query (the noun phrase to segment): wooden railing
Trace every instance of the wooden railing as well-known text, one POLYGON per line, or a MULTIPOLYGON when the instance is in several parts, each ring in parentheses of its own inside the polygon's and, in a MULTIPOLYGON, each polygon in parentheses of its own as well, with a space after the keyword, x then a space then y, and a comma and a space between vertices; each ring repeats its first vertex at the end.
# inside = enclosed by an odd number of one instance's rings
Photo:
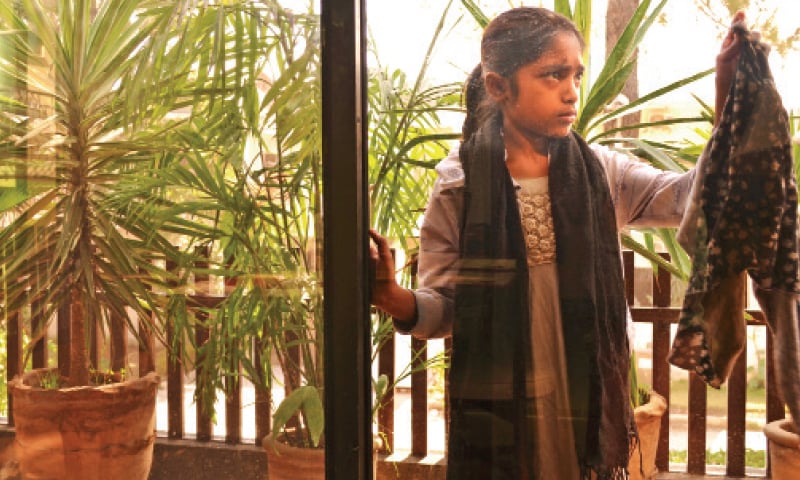
MULTIPOLYGON (((647 352, 652 360, 652 390, 670 400, 671 367, 666 360, 671 348, 672 326, 678 323, 680 308, 672 306, 671 274, 662 268, 653 278, 651 296, 652 306, 634 306, 635 290, 634 253, 626 250, 622 255, 626 281, 626 292, 635 324, 652 324, 652 352, 647 352)), ((411 445, 401 447, 409 450, 399 455, 394 440, 395 401, 390 396, 378 414, 379 429, 385 433, 385 454, 396 452, 393 456, 403 462, 414 462, 429 455, 428 432, 427 371, 413 373, 411 381, 411 445)), ((739 357, 727 381, 727 453, 724 474, 729 477, 743 477, 754 473, 746 468, 745 459, 747 356, 744 352, 739 357)), ((689 474, 700 475, 707 473, 706 456, 707 410, 707 386, 697 375, 689 375, 687 463, 676 468, 689 474)), ((779 397, 773 370, 773 347, 770 335, 766 335, 767 386, 766 403, 766 422, 784 417, 784 407, 779 397)), ((665 414, 662 419, 656 462, 659 471, 669 472, 671 468, 669 457, 671 432, 669 414, 665 414)), ((395 345, 390 341, 379 354, 379 372, 391 377, 394 371, 395 345)), ((759 310, 749 310, 748 326, 767 329, 764 318, 759 310)), ((414 339, 410 346, 415 352, 425 347, 424 342, 414 339)))
MULTIPOLYGON (((142 376, 156 369, 157 360, 162 360, 166 366, 165 371, 159 373, 166 376, 167 422, 166 431, 160 433, 171 439, 189 439, 201 441, 212 441, 212 416, 201 401, 194 404, 195 432, 186 433, 184 405, 187 392, 184 384, 185 370, 177 356, 169 356, 162 349, 163 358, 155 359, 156 345, 144 322, 133 322, 139 324, 138 334, 140 341, 137 353, 133 359, 129 358, 128 346, 133 337, 128 330, 128 323, 124 319, 112 317, 107 334, 108 349, 104 353, 97 328, 91 331, 89 358, 92 368, 99 368, 107 362, 109 368, 115 371, 125 369, 132 374, 142 376)), ((49 367, 47 345, 55 342, 58 358, 56 363, 62 375, 67 376, 69 369, 70 310, 68 306, 57 311, 55 338, 40 336, 31 347, 30 365, 33 369, 49 367)), ((186 303, 197 318, 194 334, 196 345, 202 345, 209 337, 209 332, 202 320, 207 317, 207 312, 217 306, 225 299, 224 295, 214 294, 208 276, 199 274, 194 277, 194 293, 186 295, 186 303)), ((227 377, 224 381, 224 442, 230 444, 242 444, 242 383, 237 377, 227 377)), ((11 316, 6 323, 7 344, 6 380, 10 380, 23 371, 23 327, 18 316, 11 316)), ((255 403, 254 408, 255 438, 246 441, 260 445, 261 439, 269 433, 270 417, 270 391, 254 386, 255 403)), ((7 393, 8 409, 7 424, 13 426, 13 402, 9 391, 7 393)), ((174 333, 168 324, 165 332, 167 344, 175 344, 174 333)), ((37 331, 45 320, 38 318, 31 318, 31 331, 37 331)), ((224 279, 225 287, 231 286, 235 279, 224 279)), ((196 378, 201 378, 201 367, 197 367, 196 378)), ((167 268, 174 271, 177 267, 168 263, 167 268)), ((197 264, 201 272, 207 264, 197 264)))
MULTIPOLYGON (((255 418, 255 439, 242 439, 242 383, 233 378, 225 386, 225 439, 212 439, 211 415, 199 403, 196 409, 196 433, 186 433, 184 426, 184 371, 180 363, 167 361, 166 374, 168 427, 165 433, 168 439, 193 439, 209 442, 221 440, 230 444, 257 443, 269 432, 271 393, 263 389, 256 389, 255 418)), ((671 344, 671 328, 678 320, 679 308, 671 306, 670 275, 662 269, 654 278, 652 284, 652 306, 631 305, 634 323, 652 325, 652 388, 670 401, 670 367, 666 360, 671 344)), ((383 407, 378 411, 377 422, 385 440, 384 453, 397 452, 394 432, 401 428, 410 428, 409 456, 404 462, 410 463, 429 455, 428 374, 425 370, 412 373, 410 380, 411 412, 410 425, 395 425, 395 394, 389 391, 383 407)), ((747 368, 745 354, 740 356, 727 382, 727 455, 726 476, 740 477, 745 475, 745 439, 747 368)), ((690 474, 706 474, 706 454, 707 386, 693 374, 689 382, 688 420, 688 457, 685 469, 690 474)), ((13 317, 7 321, 7 380, 22 371, 23 330, 19 318, 13 317)), ((784 407, 778 396, 772 362, 772 340, 767 334, 767 385, 766 422, 784 417, 784 407)), ((123 368, 128 362, 126 322, 120 320, 112 322, 109 362, 112 368, 123 368)), ((68 363, 69 310, 61 309, 56 320, 58 364, 62 370, 68 363)), ((671 434, 669 414, 662 419, 656 466, 662 471, 670 471, 669 455, 671 434)), ((391 379, 395 375, 396 338, 386 343, 378 355, 378 371, 391 379)), ((40 368, 48 365, 47 339, 42 337, 32 349, 31 367, 40 368)), ((624 252, 626 291, 629 300, 634 298, 634 257, 632 252, 624 252)), ((138 353, 139 375, 152 371, 157 367, 150 348, 140 347, 138 353)), ((224 298, 210 293, 198 292, 188 298, 190 303, 211 308, 224 298)), ((752 310, 747 324, 760 328, 767 328, 761 311, 752 310)), ((209 337, 199 321, 195 339, 201 343, 209 337)), ((426 347, 426 342, 414 339, 411 343, 411 350, 420 351, 426 347)), ((99 365, 100 348, 92 348, 91 359, 94 365, 99 365)), ((149 332, 140 329, 139 336, 151 344, 149 332)), ((9 425, 13 426, 13 406, 9 397, 9 425)), ((208 284, 208 278, 195 278, 199 287, 208 284)), ((32 319, 34 328, 42 319, 32 319)), ((445 417, 447 410, 447 399, 445 391, 445 417)))

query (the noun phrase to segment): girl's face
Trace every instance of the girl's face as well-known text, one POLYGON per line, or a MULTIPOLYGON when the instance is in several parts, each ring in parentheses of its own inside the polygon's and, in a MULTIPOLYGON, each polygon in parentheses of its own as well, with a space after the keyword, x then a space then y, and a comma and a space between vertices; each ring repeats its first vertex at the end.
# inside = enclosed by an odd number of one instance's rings
POLYGON ((495 79, 504 83, 498 95, 487 75, 487 91, 494 96, 503 111, 504 119, 504 129, 507 134, 520 134, 531 141, 536 143, 552 138, 564 137, 569 134, 572 125, 576 118, 576 103, 579 97, 579 88, 585 68, 582 61, 582 46, 574 34, 565 32, 555 36, 549 49, 536 60, 523 66, 516 71, 510 81, 499 76, 495 79), (512 88, 512 81, 516 88, 512 88))

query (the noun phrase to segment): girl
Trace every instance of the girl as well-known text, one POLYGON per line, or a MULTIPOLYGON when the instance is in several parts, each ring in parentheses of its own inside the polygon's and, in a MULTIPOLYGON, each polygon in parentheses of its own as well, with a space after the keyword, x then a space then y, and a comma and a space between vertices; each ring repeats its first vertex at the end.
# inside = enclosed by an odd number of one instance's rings
MULTIPOLYGON (((448 476, 449 480, 626 478, 630 451, 637 438, 628 392, 629 348, 627 332, 627 311, 620 260, 618 229, 623 226, 678 226, 694 174, 666 173, 599 145, 589 145, 571 129, 584 70, 582 37, 569 19, 544 8, 519 7, 502 13, 485 28, 481 44, 481 63, 466 84, 467 112, 461 145, 437 166, 438 178, 428 204, 420 234, 419 288, 412 292, 396 284, 388 243, 374 231, 372 256, 378 267, 372 303, 393 317, 397 330, 421 338, 454 337, 449 378, 451 413, 448 446, 448 476)), ((739 40, 730 32, 717 59, 717 105, 720 112, 735 69, 739 40)), ((744 21, 741 12, 733 21, 744 21)))

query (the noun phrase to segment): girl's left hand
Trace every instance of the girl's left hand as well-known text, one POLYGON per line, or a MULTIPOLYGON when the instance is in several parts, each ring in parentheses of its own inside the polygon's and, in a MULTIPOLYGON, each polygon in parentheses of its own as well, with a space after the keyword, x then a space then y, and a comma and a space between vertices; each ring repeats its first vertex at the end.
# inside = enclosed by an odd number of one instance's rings
POLYGON ((715 114, 715 126, 717 125, 726 101, 729 90, 735 76, 739 56, 741 52, 742 39, 740 35, 734 32, 733 26, 745 22, 745 12, 741 10, 734 15, 731 28, 723 41, 722 47, 716 58, 716 91, 715 114))

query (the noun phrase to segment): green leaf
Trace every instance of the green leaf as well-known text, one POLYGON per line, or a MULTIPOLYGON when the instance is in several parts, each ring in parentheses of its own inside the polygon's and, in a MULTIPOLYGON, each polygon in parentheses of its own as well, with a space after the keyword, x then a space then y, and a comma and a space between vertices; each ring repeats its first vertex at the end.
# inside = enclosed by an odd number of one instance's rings
POLYGON ((485 28, 488 24, 490 20, 474 0, 461 0, 463 5, 472 16, 473 18, 481 28, 485 28))
POLYGON ((324 411, 322 402, 317 388, 309 385, 305 385, 297 388, 290 393, 279 405, 273 415, 273 420, 272 431, 275 435, 283 429, 288 421, 298 412, 302 412, 314 447, 318 446, 324 427, 324 411))
MULTIPOLYGON (((705 77, 714 72, 715 68, 712 68, 689 76, 657 89, 635 100, 612 111, 607 114, 595 119, 588 128, 590 131, 607 121, 611 120, 640 107, 651 100, 656 99, 705 77)), ((627 130, 632 127, 626 127, 627 130)))
POLYGON ((623 246, 635 252, 659 267, 663 268, 673 275, 683 279, 688 278, 687 274, 676 266, 667 261, 652 249, 642 244, 628 234, 624 233, 621 236, 621 242, 623 246))
POLYGON ((642 0, 624 29, 616 44, 608 55, 601 71, 583 102, 583 106, 576 122, 575 130, 585 136, 588 132, 591 119, 598 115, 609 102, 620 92, 635 65, 635 52, 644 35, 665 5, 667 0, 663 0, 648 14, 651 0, 642 0))

